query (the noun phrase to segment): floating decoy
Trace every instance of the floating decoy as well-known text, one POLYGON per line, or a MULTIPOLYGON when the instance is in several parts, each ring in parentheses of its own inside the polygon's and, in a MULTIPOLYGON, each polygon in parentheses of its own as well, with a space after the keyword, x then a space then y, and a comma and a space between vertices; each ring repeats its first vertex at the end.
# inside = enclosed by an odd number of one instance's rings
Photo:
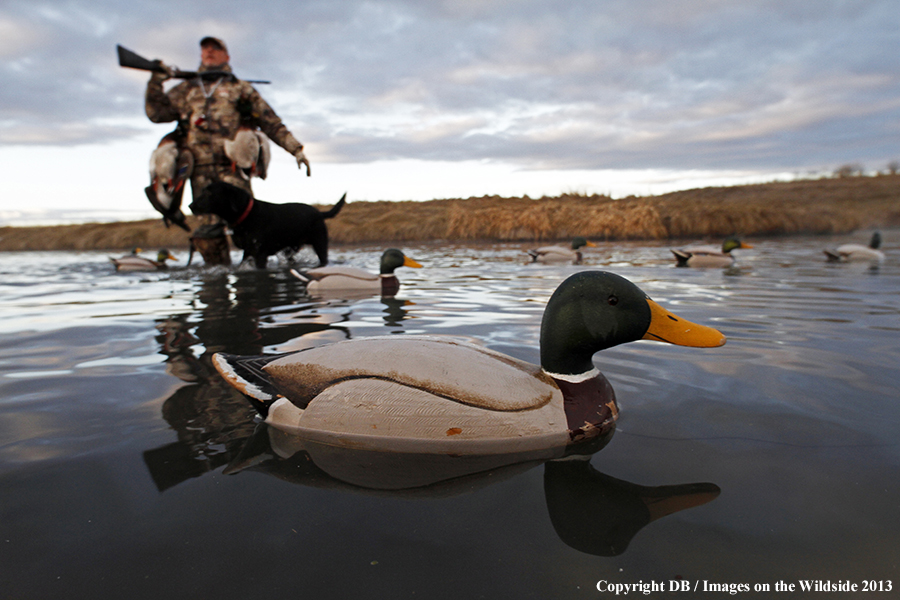
POLYGON ((262 132, 253 128, 241 126, 232 141, 227 139, 224 143, 224 152, 231 161, 231 170, 247 180, 254 176, 266 180, 268 167, 271 156, 270 142, 267 136, 262 132))
POLYGON ((185 184, 192 174, 194 162, 193 154, 181 145, 183 135, 181 127, 164 136, 151 155, 149 168, 151 184, 144 190, 153 208, 162 214, 166 228, 172 223, 190 232, 190 227, 186 224, 185 216, 181 210, 181 205, 185 184))
POLYGON ((726 342, 719 331, 683 320, 662 308, 630 281, 607 271, 584 271, 568 277, 552 295, 544 311, 540 337, 540 366, 451 337, 402 335, 352 339, 287 354, 255 357, 214 354, 213 364, 226 381, 242 392, 271 426, 314 442, 390 452, 425 452, 477 455, 585 447, 610 438, 619 414, 614 392, 606 378, 592 363, 594 353, 619 344, 646 339, 693 347, 718 347, 726 342))
POLYGON ((547 246, 526 251, 531 257, 533 262, 549 263, 560 262, 567 262, 575 264, 582 264, 583 256, 579 248, 586 247, 596 247, 596 245, 582 237, 577 237, 572 240, 570 248, 562 246, 547 246))
POLYGON ((156 261, 139 255, 140 249, 135 249, 131 255, 127 255, 119 258, 110 258, 115 267, 116 271, 151 271, 168 269, 166 260, 178 260, 166 249, 162 249, 158 252, 156 261))
POLYGON ((395 269, 401 267, 422 268, 421 264, 404 254, 400 249, 390 248, 383 252, 380 263, 380 271, 378 275, 359 268, 344 266, 328 266, 311 269, 302 274, 292 269, 291 273, 300 280, 307 282, 307 291, 313 295, 323 293, 349 291, 365 291, 373 293, 379 293, 383 296, 394 296, 399 290, 399 281, 395 274, 395 269))
POLYGON ((683 267, 704 267, 717 268, 733 266, 735 260, 730 251, 737 249, 749 249, 754 247, 742 242, 734 237, 730 237, 725 240, 720 248, 709 245, 698 245, 670 251, 675 255, 677 262, 676 266, 683 267))
POLYGON ((868 247, 858 244, 846 244, 839 246, 833 250, 828 249, 824 251, 829 262, 883 262, 885 257, 884 253, 877 249, 881 246, 881 235, 878 231, 873 234, 868 247))

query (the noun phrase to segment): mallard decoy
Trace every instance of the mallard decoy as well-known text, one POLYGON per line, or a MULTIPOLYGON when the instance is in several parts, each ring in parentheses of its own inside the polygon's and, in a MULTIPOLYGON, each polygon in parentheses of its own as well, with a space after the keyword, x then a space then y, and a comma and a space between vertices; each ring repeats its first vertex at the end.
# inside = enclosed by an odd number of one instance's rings
POLYGON ((582 264, 583 256, 579 248, 586 247, 596 247, 596 245, 582 237, 577 237, 572 240, 571 247, 567 248, 563 246, 547 246, 526 251, 531 257, 533 262, 549 263, 560 262, 568 262, 574 264, 582 264))
POLYGON ((193 155, 190 151, 182 146, 183 131, 180 125, 176 130, 164 136, 151 155, 149 167, 150 183, 145 192, 151 204, 162 216, 166 227, 172 223, 190 232, 185 216, 181 210, 181 205, 185 184, 192 174, 194 162, 193 155))
POLYGON ((323 293, 349 291, 367 291, 373 293, 379 293, 383 296, 394 296, 399 290, 399 281, 395 274, 395 269, 401 267, 422 268, 421 264, 404 254, 400 249, 390 248, 383 252, 380 263, 380 271, 378 275, 359 268, 343 266, 328 266, 311 269, 302 274, 292 269, 291 273, 299 279, 307 283, 307 291, 313 295, 323 293))
POLYGON ((742 242, 734 237, 730 237, 725 240, 720 248, 709 245, 701 245, 691 246, 676 250, 670 250, 676 257, 678 267, 702 267, 719 268, 732 266, 735 260, 730 251, 736 249, 749 249, 754 247, 742 242))
POLYGON ((168 268, 165 260, 178 260, 166 249, 162 249, 158 252, 156 261, 150 259, 139 255, 140 249, 135 249, 131 255, 127 255, 119 258, 110 258, 115 267, 116 271, 148 271, 163 270, 168 268))
POLYGON ((874 232, 871 239, 868 247, 858 244, 846 244, 839 246, 833 250, 824 249, 828 262, 874 262, 878 263, 883 262, 885 257, 884 253, 878 250, 882 241, 880 232, 874 232))
POLYGON ((609 272, 584 271, 567 278, 552 295, 544 312, 540 337, 540 365, 534 365, 456 338, 405 335, 353 339, 282 355, 255 357, 214 354, 213 363, 224 379, 244 394, 271 426, 315 442, 391 452, 429 452, 474 455, 537 451, 554 448, 584 447, 611 437, 619 411, 611 384, 591 361, 595 352, 642 338, 695 347, 717 347, 725 343, 725 337, 715 329, 685 321, 660 307, 630 281, 609 272))
POLYGON ((268 167, 271 156, 271 152, 269 139, 263 132, 247 126, 241 126, 232 141, 227 139, 224 143, 224 152, 231 161, 232 172, 236 172, 243 178, 247 180, 254 176, 266 180, 268 167))

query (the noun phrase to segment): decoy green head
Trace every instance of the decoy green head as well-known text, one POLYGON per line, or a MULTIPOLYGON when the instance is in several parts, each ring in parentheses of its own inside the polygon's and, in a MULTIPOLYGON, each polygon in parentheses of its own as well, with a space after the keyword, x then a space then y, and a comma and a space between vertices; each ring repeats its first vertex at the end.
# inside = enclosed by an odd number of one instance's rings
POLYGON ((753 248, 753 246, 742 242, 736 237, 728 237, 723 243, 722 249, 723 253, 728 253, 732 250, 737 249, 748 249, 753 248))
POLYGON ((575 375, 588 372, 594 368, 592 358, 596 352, 617 345, 642 339, 655 340, 678 345, 698 347, 716 347, 725 344, 725 337, 715 329, 689 322, 671 313, 653 301, 635 285, 623 277, 605 271, 584 271, 572 275, 559 286, 549 300, 543 316, 540 338, 541 366, 550 373, 575 375))
POLYGON ((157 255, 157 262, 163 263, 167 260, 178 260, 166 249, 160 249, 157 255))
POLYGON ((390 248, 385 250, 382 256, 380 266, 380 274, 392 274, 396 268, 403 266, 415 268, 422 268, 421 264, 405 255, 401 250, 394 248, 390 248))
POLYGON ((577 237, 572 239, 572 249, 576 250, 582 247, 596 247, 595 244, 587 240, 583 237, 577 237))
POLYGON ((882 240, 880 232, 875 231, 870 241, 870 248, 875 249, 879 248, 882 240))

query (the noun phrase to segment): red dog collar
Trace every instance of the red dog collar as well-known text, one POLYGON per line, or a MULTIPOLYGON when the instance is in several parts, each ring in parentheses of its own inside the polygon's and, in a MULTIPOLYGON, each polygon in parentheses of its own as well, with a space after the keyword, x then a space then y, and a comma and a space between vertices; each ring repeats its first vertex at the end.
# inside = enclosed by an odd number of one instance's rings
POLYGON ((245 209, 241 215, 235 223, 233 223, 232 227, 236 227, 240 225, 248 216, 254 205, 254 200, 252 196, 251 196, 249 201, 245 209))

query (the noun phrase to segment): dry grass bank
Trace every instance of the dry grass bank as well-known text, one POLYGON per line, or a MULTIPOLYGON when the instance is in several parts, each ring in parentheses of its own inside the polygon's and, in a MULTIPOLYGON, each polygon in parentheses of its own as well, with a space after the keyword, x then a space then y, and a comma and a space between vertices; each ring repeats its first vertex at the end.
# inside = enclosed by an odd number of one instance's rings
MULTIPOLYGON (((864 228, 900 226, 900 174, 871 177, 854 177, 697 189, 650 197, 632 197, 614 200, 604 196, 565 196, 539 199, 490 197, 412 202, 350 202, 329 225, 332 244, 365 244, 440 240, 517 241, 562 240, 578 235, 597 240, 715 238, 736 234, 746 237, 818 233, 844 233, 864 228)), ((188 246, 188 235, 178 228, 165 228, 161 220, 41 227, 0 227, 0 251, 41 250, 123 250, 135 247, 182 249, 188 246)))

